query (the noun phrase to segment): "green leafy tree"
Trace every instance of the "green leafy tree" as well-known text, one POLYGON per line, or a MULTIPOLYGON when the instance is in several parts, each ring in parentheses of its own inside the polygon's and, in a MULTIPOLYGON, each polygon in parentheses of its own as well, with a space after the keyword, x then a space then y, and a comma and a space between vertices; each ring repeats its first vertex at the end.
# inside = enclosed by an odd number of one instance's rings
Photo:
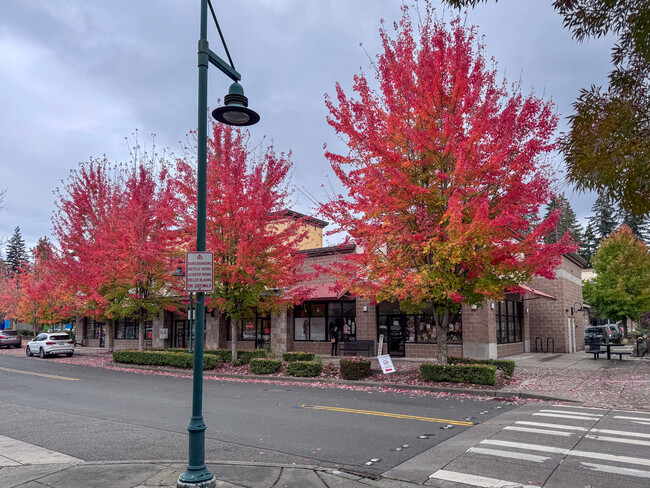
MULTIPOLYGON (((646 0, 554 0, 553 7, 564 18, 564 26, 570 30, 577 41, 609 35, 618 36, 617 42, 612 51, 612 70, 609 75, 609 84, 605 87, 593 85, 587 89, 583 89, 573 106, 574 112, 569 118, 570 130, 561 140, 561 147, 564 153, 567 167, 567 179, 580 189, 597 191, 607 196, 629 212, 638 215, 650 215, 650 179, 647 162, 650 151, 650 59, 649 27, 650 23, 650 3, 646 0)), ((447 4, 457 7, 475 6, 489 0, 444 0, 447 4)))
POLYGON ((600 317, 607 317, 613 320, 623 320, 625 324, 627 317, 637 321, 641 315, 650 309, 650 257, 647 246, 634 235, 628 226, 622 227, 602 242, 592 259, 594 269, 597 274, 596 278, 583 283, 583 296, 585 301, 595 307, 600 317))
POLYGON ((547 235, 546 242, 551 243, 559 242, 568 231, 574 242, 582 242, 583 230, 577 219, 575 212, 568 201, 562 193, 551 201, 547 208, 544 220, 548 219, 554 211, 559 210, 560 214, 556 228, 547 235))
POLYGON ((12 276, 15 274, 20 273, 28 261, 28 257, 24 241, 20 231, 20 227, 16 226, 14 233, 8 242, 6 253, 6 264, 7 272, 12 276))

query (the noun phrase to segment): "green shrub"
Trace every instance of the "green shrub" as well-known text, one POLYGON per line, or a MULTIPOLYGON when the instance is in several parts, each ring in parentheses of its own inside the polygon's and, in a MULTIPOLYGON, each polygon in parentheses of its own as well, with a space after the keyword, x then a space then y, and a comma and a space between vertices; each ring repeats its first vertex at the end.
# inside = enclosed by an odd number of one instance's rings
POLYGON ((319 376, 322 371, 322 363, 315 361, 295 361, 289 363, 286 369, 287 374, 294 376, 305 377, 312 377, 319 376))
POLYGON ((369 376, 370 372, 371 361, 369 359, 360 357, 352 357, 348 358, 342 358, 340 361, 340 369, 342 377, 347 380, 358 380, 369 376))
POLYGON ((283 354, 283 360, 287 362, 304 361, 315 361, 316 357, 315 353, 303 352, 287 352, 283 354))
POLYGON ((420 366, 420 376, 423 381, 448 382, 455 382, 490 385, 495 385, 496 381, 496 373, 497 367, 493 365, 485 365, 481 364, 469 365, 464 365, 460 364, 454 365, 444 365, 425 363, 420 366))
MULTIPOLYGON (((259 349, 255 350, 238 350, 238 362, 241 364, 247 364, 254 358, 265 358, 268 354, 267 350, 263 349, 259 349)), ((205 350, 204 354, 208 355, 212 355, 218 357, 221 361, 226 362, 232 362, 232 351, 224 349, 219 349, 217 350, 205 350)))
POLYGON ((497 367, 497 369, 501 370, 503 374, 509 377, 514 374, 515 366, 515 362, 511 360, 503 360, 485 359, 485 360, 469 358, 459 357, 448 357, 448 364, 479 364, 492 365, 497 367))
POLYGON ((282 364, 280 360, 268 358, 253 358, 250 362, 250 372, 253 374, 270 374, 275 372, 279 370, 282 364))
MULTIPOLYGON (((116 362, 132 364, 162 366, 169 366, 188 369, 192 368, 194 363, 194 355, 186 352, 145 351, 141 351, 125 350, 123 351, 113 351, 113 358, 116 362)), ((214 369, 219 363, 218 357, 204 356, 203 365, 203 369, 214 369)))

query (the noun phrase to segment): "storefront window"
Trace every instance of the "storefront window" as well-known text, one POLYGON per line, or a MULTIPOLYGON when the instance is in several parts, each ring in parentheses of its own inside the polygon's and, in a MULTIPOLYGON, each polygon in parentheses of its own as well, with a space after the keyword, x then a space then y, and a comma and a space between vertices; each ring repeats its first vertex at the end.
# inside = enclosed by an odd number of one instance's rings
POLYGON ((294 308, 294 341, 325 341, 330 339, 330 328, 338 327, 339 340, 343 341, 356 340, 356 323, 355 302, 351 301, 344 302, 306 302, 294 308))
MULTIPOLYGON (((407 314, 401 311, 398 303, 382 302, 377 305, 378 317, 378 334, 384 336, 385 340, 390 337, 395 338, 401 336, 404 342, 413 343, 437 343, 436 329, 431 309, 426 310, 420 314, 407 314)), ((447 335, 447 343, 462 343, 462 315, 460 311, 452 318, 447 335)))
POLYGON ((497 343, 509 343, 522 342, 522 303, 510 300, 505 300, 498 303, 496 309, 497 339, 497 343))

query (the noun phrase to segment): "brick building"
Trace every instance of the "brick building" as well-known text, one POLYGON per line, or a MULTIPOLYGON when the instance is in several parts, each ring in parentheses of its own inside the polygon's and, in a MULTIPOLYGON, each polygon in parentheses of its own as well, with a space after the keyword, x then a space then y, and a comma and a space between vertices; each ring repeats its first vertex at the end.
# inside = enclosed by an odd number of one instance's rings
MULTIPOLYGON (((437 348, 431 314, 406 314, 401 311, 398 304, 384 302, 375 304, 372 300, 351 296, 344 291, 336 291, 333 279, 325 274, 309 282, 311 297, 302 304, 278 313, 261 314, 251 311, 250 316, 237 324, 239 349, 267 348, 276 353, 291 351, 307 351, 322 354, 330 354, 332 330, 336 326, 340 342, 367 340, 374 342, 376 353, 379 337, 384 337, 383 351, 397 357, 436 358, 437 348)), ((501 302, 487 301, 480 307, 464 306, 448 333, 448 351, 450 355, 478 358, 499 358, 526 352, 571 352, 584 349, 584 328, 588 321, 586 314, 577 311, 582 308, 581 272, 586 264, 577 254, 564 255, 554 280, 538 278, 523 286, 524 294, 508 294, 501 302)), ((189 322, 186 315, 165 312, 151 324, 150 346, 158 348, 189 346, 189 322)), ((222 315, 213 311, 206 314, 205 345, 206 349, 231 348, 230 324, 222 315)), ((303 248, 306 271, 316 264, 325 268, 357 250, 353 246, 303 248)), ((138 345, 128 323, 117 331, 124 330, 121 338, 116 335, 115 349, 131 348, 138 345)), ((315 219, 309 219, 310 232, 309 247, 322 244, 322 229, 328 223, 315 219)), ((88 345, 98 342, 97 326, 86 318, 84 326, 77 329, 78 341, 83 334, 88 345)), ((304 217, 291 211, 289 217, 304 217)))

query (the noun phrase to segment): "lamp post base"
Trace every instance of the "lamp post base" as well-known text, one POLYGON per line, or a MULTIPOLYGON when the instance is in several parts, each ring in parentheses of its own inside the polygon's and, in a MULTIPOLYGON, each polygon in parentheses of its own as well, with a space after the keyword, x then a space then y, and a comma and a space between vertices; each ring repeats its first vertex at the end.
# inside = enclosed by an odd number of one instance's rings
POLYGON ((179 478, 176 485, 177 488, 216 488, 216 478, 212 477, 211 479, 205 481, 193 482, 189 482, 183 481, 179 478))

